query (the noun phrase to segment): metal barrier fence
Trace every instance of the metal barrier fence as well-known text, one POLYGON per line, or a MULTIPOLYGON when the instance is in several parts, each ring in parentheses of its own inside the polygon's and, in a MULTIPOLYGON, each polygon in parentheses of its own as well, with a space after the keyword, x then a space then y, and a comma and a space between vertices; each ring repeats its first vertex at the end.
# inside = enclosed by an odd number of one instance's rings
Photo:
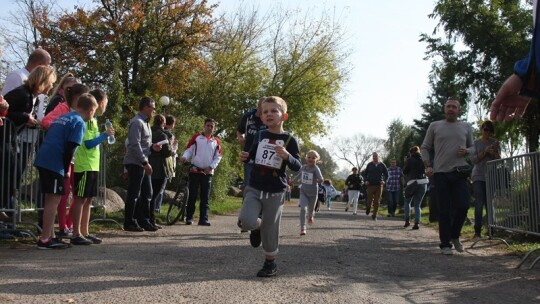
MULTIPOLYGON (((43 200, 39 185, 39 177, 37 171, 33 166, 34 159, 45 134, 44 129, 28 129, 24 127, 16 127, 14 123, 6 118, 2 118, 3 125, 0 129, 0 211, 6 214, 10 218, 0 219, 0 233, 19 235, 25 233, 38 240, 31 231, 19 227, 30 225, 35 226, 38 232, 42 231, 38 223, 24 222, 22 216, 23 212, 43 211, 43 200)), ((107 149, 101 149, 101 168, 98 180, 99 191, 96 199, 106 202, 106 159, 107 149)), ((104 208, 103 218, 93 221, 107 221, 118 222, 106 218, 105 203, 100 207, 104 208)), ((71 195, 69 202, 73 202, 71 195)))
MULTIPOLYGON (((491 161, 487 163, 486 171, 487 203, 489 234, 490 239, 493 239, 493 229, 499 229, 524 234, 540 236, 540 152, 536 152, 508 158, 491 161)), ((518 266, 518 269, 534 251, 540 250, 540 248, 529 251, 518 266)), ((540 258, 539 256, 530 267, 531 269, 540 258)))

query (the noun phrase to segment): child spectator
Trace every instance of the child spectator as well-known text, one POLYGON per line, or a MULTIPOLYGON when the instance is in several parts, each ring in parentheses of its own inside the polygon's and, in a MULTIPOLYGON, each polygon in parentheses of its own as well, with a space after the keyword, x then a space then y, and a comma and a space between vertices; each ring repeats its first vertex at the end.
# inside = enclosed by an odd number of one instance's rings
POLYGON ((325 179, 322 184, 325 187, 326 191, 325 201, 327 205, 328 210, 331 210, 331 207, 332 197, 334 197, 337 191, 334 187, 331 180, 329 179, 325 179))
POLYGON ((325 204, 326 190, 326 189, 322 184, 318 184, 318 189, 317 202, 315 208, 315 212, 319 213, 320 206, 321 204, 325 204))
POLYGON ((302 166, 299 172, 295 177, 294 180, 300 179, 301 182, 299 202, 300 206, 300 235, 306 235, 306 215, 308 224, 312 224, 314 220, 314 210, 317 202, 318 190, 318 184, 324 180, 320 171, 320 170, 316 164, 320 158, 318 152, 312 150, 306 153, 306 164, 302 166))
POLYGON ((34 165, 39 171, 40 182, 42 191, 45 195, 45 201, 43 215, 43 227, 41 235, 37 243, 38 249, 65 249, 70 245, 54 238, 54 233, 53 229, 56 211, 62 195, 64 194, 64 179, 69 179, 70 175, 69 166, 77 148, 81 143, 83 138, 85 126, 84 121, 88 121, 93 117, 98 105, 95 99, 92 95, 85 93, 79 99, 76 111, 68 113, 60 117, 51 124, 39 151, 38 151, 34 165))
MULTIPOLYGON (((89 92, 89 88, 83 84, 77 83, 66 89, 64 93, 66 98, 65 102, 58 103, 56 107, 49 112, 42 120, 42 127, 46 130, 48 130, 52 122, 56 120, 59 117, 70 112, 76 108, 78 98, 83 94, 89 92)), ((66 206, 75 184, 75 177, 73 173, 73 163, 71 163, 68 169, 70 178, 64 180, 64 194, 61 199, 57 209, 59 230, 58 237, 61 238, 68 238, 72 236, 72 229, 73 223, 71 214, 66 215, 66 206)))
MULTIPOLYGON (((73 224, 73 236, 71 240, 71 244, 76 245, 81 245, 100 244, 103 240, 89 233, 89 224, 92 198, 97 196, 98 186, 98 177, 100 162, 100 152, 99 145, 111 135, 114 135, 114 129, 108 129, 104 132, 100 134, 97 119, 93 116, 86 124, 85 132, 83 138, 83 143, 77 150, 75 155, 74 174, 75 185, 74 190, 75 194, 74 203, 71 204, 70 213, 73 224)), ((106 109, 108 102, 108 98, 105 92, 99 89, 94 89, 90 93, 97 101, 98 107, 95 114, 102 117, 106 109)))
POLYGON ((254 142, 249 151, 242 151, 239 156, 242 162, 254 161, 249 185, 244 189, 244 203, 240 212, 239 220, 244 230, 251 230, 250 242, 253 247, 257 247, 262 243, 266 258, 262 268, 256 275, 260 277, 268 277, 275 276, 277 272, 275 257, 278 252, 280 223, 287 182, 285 170, 287 165, 292 171, 298 171, 301 166, 299 151, 297 140, 283 129, 283 122, 288 119, 286 102, 281 97, 272 96, 264 99, 262 106, 262 121, 269 128, 258 133, 254 142), (262 210, 262 218, 258 217, 262 210))
POLYGON ((52 92, 51 97, 46 107, 44 115, 46 115, 52 111, 59 104, 66 101, 65 95, 68 88, 80 82, 80 80, 74 77, 73 73, 66 73, 62 78, 55 88, 54 88, 52 92))

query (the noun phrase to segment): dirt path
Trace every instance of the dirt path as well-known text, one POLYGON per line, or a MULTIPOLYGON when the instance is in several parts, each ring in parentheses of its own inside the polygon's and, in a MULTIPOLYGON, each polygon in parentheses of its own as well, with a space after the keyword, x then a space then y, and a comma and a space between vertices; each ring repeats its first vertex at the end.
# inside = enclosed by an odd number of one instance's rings
POLYGON ((353 216, 351 212, 345 213, 341 203, 336 203, 332 211, 321 210, 303 238, 299 234, 298 208, 293 205, 286 206, 282 223, 282 233, 277 277, 263 279, 255 277, 264 260, 262 248, 250 248, 247 233, 239 234, 235 215, 213 217, 211 227, 177 225, 163 229, 157 233, 144 232, 139 234, 115 231, 102 234, 105 240, 103 244, 57 251, 36 250, 34 246, 20 246, 12 250, 0 245, 0 303, 167 303, 471 303, 540 303, 540 268, 537 264, 534 270, 513 269, 520 261, 518 257, 502 255, 495 245, 486 243, 462 253, 451 256, 442 256, 437 248, 438 240, 436 231, 422 227, 417 231, 403 229, 401 219, 383 218, 376 222, 364 215, 353 216))

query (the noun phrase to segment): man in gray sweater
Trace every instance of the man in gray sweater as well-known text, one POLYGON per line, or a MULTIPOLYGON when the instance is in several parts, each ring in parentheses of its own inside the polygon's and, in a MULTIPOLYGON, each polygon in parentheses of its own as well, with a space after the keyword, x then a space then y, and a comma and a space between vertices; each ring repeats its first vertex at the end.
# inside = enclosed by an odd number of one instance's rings
POLYGON ((152 197, 152 189, 151 182, 152 168, 148 161, 151 147, 158 152, 161 148, 158 144, 152 145, 151 130, 149 125, 149 121, 155 110, 155 101, 148 97, 142 97, 139 103, 139 111, 135 117, 130 121, 128 129, 128 136, 126 148, 126 152, 123 163, 127 170, 128 174, 128 188, 126 196, 125 207, 124 230, 136 232, 149 231, 156 231, 157 229, 150 221, 150 201, 152 197))
POLYGON ((449 98, 444 107, 445 119, 431 123, 428 129, 421 147, 422 158, 426 168, 426 175, 431 176, 433 175, 437 200, 440 208, 439 219, 439 233, 441 253, 447 255, 453 255, 452 246, 459 252, 463 252, 463 246, 459 239, 469 206, 469 194, 467 182, 467 177, 460 173, 463 167, 468 165, 465 158, 473 144, 472 126, 468 123, 456 120, 460 113, 460 101, 449 98), (431 164, 430 151, 434 151, 434 158, 431 164))

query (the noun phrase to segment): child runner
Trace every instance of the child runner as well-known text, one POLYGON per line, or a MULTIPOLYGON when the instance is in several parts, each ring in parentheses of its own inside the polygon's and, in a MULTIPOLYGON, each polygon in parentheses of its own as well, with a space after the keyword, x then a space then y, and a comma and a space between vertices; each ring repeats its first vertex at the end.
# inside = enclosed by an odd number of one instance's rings
POLYGON ((97 107, 97 103, 95 99, 92 95, 85 93, 79 98, 76 111, 65 114, 54 121, 51 125, 37 154, 34 166, 38 168, 40 182, 42 191, 45 195, 43 218, 43 227, 41 235, 37 243, 38 249, 61 249, 69 247, 69 245, 51 237, 55 236, 53 232, 54 223, 57 207, 64 192, 64 180, 70 178, 69 166, 77 148, 81 144, 85 129, 85 125, 84 121, 88 121, 93 117, 97 107))
POLYGON ((318 184, 324 180, 320 170, 316 164, 320 157, 317 151, 312 150, 306 153, 306 164, 302 166, 299 173, 295 176, 294 180, 300 179, 301 182, 299 202, 300 206, 300 235, 306 235, 306 215, 308 218, 307 223, 312 224, 313 223, 314 211, 315 205, 317 201, 318 191, 318 184))
POLYGON ((287 165, 292 171, 298 171, 301 166, 299 151, 297 140, 283 129, 283 122, 288 119, 286 102, 281 97, 272 96, 264 99, 262 106, 262 121, 268 128, 267 130, 259 131, 249 151, 242 151, 239 156, 242 162, 254 161, 249 184, 244 191, 244 201, 239 217, 242 229, 251 230, 250 242, 253 247, 257 247, 262 243, 266 258, 262 268, 256 275, 260 277, 268 277, 275 276, 277 272, 275 257, 278 251, 280 223, 287 183, 285 170, 287 165), (258 217, 262 210, 262 218, 258 217))
MULTIPOLYGON (((102 240, 94 235, 89 234, 89 226, 91 202, 93 197, 97 196, 98 186, 97 182, 100 163, 100 152, 99 145, 111 135, 114 135, 114 129, 107 129, 104 133, 100 133, 96 117, 93 117, 86 122, 86 130, 83 139, 83 143, 77 150, 75 157, 74 172, 75 188, 75 200, 70 209, 73 222, 73 237, 70 244, 77 245, 101 244, 102 240)), ((108 98, 105 92, 99 89, 94 89, 90 93, 96 100, 98 104, 96 115, 101 116, 105 111, 107 106, 108 98)))

